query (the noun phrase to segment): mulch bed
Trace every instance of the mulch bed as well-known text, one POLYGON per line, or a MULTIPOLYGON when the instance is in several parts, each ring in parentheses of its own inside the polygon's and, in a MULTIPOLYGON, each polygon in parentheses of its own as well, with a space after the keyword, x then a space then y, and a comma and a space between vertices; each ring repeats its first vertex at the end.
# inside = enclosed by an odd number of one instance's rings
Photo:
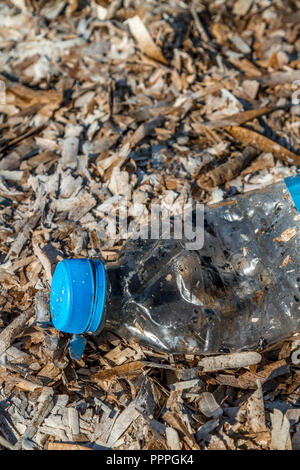
POLYGON ((71 360, 68 351, 69 335, 60 333, 53 328, 43 329, 35 321, 35 297, 40 308, 46 308, 53 270, 59 260, 70 257, 103 257, 107 262, 116 260, 125 240, 121 229, 114 237, 100 237, 99 227, 105 226, 109 236, 111 216, 109 209, 125 199, 130 220, 142 221, 141 205, 161 204, 174 211, 183 204, 192 202, 215 203, 295 174, 300 163, 299 89, 300 79, 300 1, 275 0, 202 1, 76 0, 67 1, 3 0, 0 6, 0 259, 0 448, 23 449, 300 449, 300 376, 298 352, 300 341, 296 336, 267 351, 215 358, 214 367, 199 355, 174 356, 156 352, 106 331, 98 337, 89 339, 84 355, 80 361, 71 360))

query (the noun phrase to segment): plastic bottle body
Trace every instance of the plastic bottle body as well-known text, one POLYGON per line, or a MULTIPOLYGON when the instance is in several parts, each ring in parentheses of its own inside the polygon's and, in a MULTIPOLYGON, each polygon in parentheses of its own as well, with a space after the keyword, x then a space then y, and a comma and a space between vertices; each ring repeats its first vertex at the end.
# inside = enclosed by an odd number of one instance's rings
POLYGON ((200 250, 185 250, 184 240, 149 240, 129 241, 125 246, 118 265, 108 269, 107 274, 111 292, 107 304, 106 327, 127 338, 132 337, 156 349, 174 353, 214 353, 253 349, 267 346, 295 333, 300 327, 300 258, 300 216, 283 181, 260 191, 253 191, 216 207, 207 206, 205 213, 205 236, 204 247, 200 250))
MULTIPOLYGON (((51 312, 53 323, 68 325, 62 331, 79 334, 89 332, 96 335, 105 327, 122 337, 134 339, 157 350, 182 354, 210 354, 263 348, 292 335, 300 330, 300 220, 298 199, 291 195, 284 180, 264 189, 250 192, 218 205, 206 207, 204 217, 204 247, 198 250, 187 250, 185 239, 129 240, 125 245, 116 264, 106 264, 104 272, 100 261, 82 259, 79 264, 87 267, 79 272, 68 268, 68 278, 56 276, 62 269, 56 268, 51 288, 52 301, 51 312), (79 287, 89 279, 90 287, 85 284, 86 303, 80 298, 80 310, 76 306, 77 290, 72 294, 74 284, 79 287), (83 330, 78 331, 78 315, 84 315, 84 325, 93 325, 83 330), (73 302, 63 300, 65 291, 74 298, 73 302), (57 314, 62 315, 62 319, 56 318, 57 314), (82 305, 88 305, 84 311, 82 305)), ((76 264, 77 260, 65 260, 65 262, 76 264)), ((297 197, 300 180, 297 176, 297 197)))

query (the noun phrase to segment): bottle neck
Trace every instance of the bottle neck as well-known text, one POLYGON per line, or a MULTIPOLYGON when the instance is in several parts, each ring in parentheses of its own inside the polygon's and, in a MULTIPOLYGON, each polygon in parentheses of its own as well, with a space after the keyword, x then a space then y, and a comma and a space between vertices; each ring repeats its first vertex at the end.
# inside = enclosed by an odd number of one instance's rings
POLYGON ((123 276, 122 267, 118 264, 106 265, 106 290, 105 313, 105 321, 101 329, 106 328, 111 329, 115 329, 119 326, 120 322, 120 316, 122 309, 122 304, 123 282, 122 283, 123 276))

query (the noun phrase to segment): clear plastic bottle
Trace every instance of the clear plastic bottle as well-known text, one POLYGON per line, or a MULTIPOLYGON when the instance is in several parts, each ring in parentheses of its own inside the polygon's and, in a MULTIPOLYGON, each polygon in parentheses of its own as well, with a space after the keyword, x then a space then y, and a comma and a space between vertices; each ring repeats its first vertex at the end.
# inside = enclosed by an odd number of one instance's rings
POLYGON ((104 327, 126 338, 132 338, 157 350, 183 354, 211 354, 263 348, 292 335, 300 330, 300 214, 300 175, 269 186, 265 189, 252 191, 215 206, 206 206, 204 218, 204 247, 200 250, 186 250, 184 240, 167 239, 151 240, 130 240, 125 244, 117 263, 104 264, 101 260, 76 259, 64 260, 57 265, 52 281, 50 306, 52 322, 57 329, 75 334, 78 342, 87 334, 99 334, 104 327))

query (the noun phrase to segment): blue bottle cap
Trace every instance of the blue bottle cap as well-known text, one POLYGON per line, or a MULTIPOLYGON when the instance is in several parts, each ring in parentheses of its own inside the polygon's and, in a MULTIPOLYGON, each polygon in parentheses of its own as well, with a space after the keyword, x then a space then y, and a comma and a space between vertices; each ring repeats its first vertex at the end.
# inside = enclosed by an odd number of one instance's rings
POLYGON ((61 331, 74 334, 80 334, 86 332, 95 332, 99 327, 103 314, 105 299, 105 293, 106 285, 104 264, 100 261, 93 261, 83 258, 81 259, 67 259, 58 263, 54 272, 51 285, 50 306, 51 319, 55 328, 61 331))
POLYGON ((299 213, 300 213, 300 173, 296 175, 291 177, 285 178, 285 183, 290 194, 299 213))

